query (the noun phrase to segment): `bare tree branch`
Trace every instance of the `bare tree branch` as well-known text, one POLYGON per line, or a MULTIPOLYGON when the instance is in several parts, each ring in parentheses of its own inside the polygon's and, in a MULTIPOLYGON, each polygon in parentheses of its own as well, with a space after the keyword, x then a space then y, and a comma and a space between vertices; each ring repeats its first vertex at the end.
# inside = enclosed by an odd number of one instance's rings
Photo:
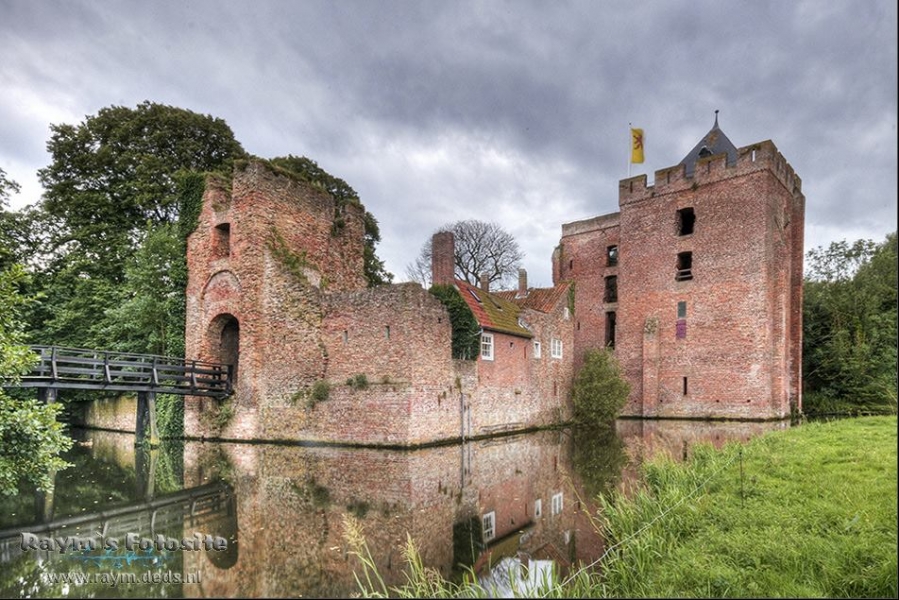
MULTIPOLYGON (((441 228, 437 232, 453 231, 455 243, 454 261, 456 278, 461 279, 473 285, 479 285, 481 273, 485 273, 492 287, 499 289, 510 289, 516 285, 518 272, 523 255, 515 239, 511 235, 496 224, 475 220, 463 220, 441 228)), ((431 237, 423 245, 418 257, 406 266, 406 274, 412 281, 416 281, 428 288, 431 282, 431 258, 432 252, 431 237)))

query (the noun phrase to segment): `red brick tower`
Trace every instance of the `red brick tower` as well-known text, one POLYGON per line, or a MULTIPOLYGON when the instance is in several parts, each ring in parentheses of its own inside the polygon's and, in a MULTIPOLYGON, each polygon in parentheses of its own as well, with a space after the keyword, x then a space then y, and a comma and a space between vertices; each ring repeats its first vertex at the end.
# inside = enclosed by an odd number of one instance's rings
POLYGON ((624 414, 645 417, 769 419, 786 418, 792 410, 801 410, 801 324, 804 206, 800 179, 770 140, 737 149, 720 129, 716 118, 713 128, 678 165, 655 172, 655 184, 647 187, 645 174, 619 183, 619 212, 563 225, 561 242, 554 255, 554 278, 576 281, 575 351, 578 365, 586 349, 612 345, 633 390, 624 414))
POLYGON ((231 183, 208 179, 197 228, 188 238, 188 272, 186 330, 186 357, 235 364, 237 377, 231 410, 234 415, 225 426, 215 426, 213 400, 193 398, 185 404, 185 433, 190 436, 254 438, 263 434, 261 415, 272 410, 268 406, 321 378, 328 364, 321 337, 322 306, 320 294, 366 288, 363 266, 363 206, 349 202, 339 207, 328 193, 298 177, 271 168, 263 161, 254 160, 236 167, 231 183))

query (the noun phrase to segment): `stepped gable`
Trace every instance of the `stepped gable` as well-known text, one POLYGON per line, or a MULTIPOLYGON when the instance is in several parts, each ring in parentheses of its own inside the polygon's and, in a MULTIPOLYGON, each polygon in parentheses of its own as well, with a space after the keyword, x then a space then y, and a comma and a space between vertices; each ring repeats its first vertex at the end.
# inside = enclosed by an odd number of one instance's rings
POLYGON ((685 166, 685 175, 688 177, 693 174, 697 160, 710 156, 721 154, 726 154, 726 165, 731 166, 735 165, 737 160, 737 148, 729 139, 719 127, 718 122, 718 112, 716 109, 715 114, 715 121, 712 128, 696 145, 679 164, 685 166))
POLYGON ((530 338, 534 335, 519 324, 519 316, 521 309, 517 304, 506 299, 499 294, 483 290, 462 280, 456 279, 454 283, 476 319, 483 329, 505 333, 522 337, 530 338))

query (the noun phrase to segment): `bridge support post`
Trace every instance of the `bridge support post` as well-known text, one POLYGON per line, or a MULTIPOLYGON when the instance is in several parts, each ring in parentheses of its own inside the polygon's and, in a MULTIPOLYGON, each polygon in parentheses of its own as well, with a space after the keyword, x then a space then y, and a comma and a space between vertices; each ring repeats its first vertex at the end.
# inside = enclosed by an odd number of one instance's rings
POLYGON ((159 440, 156 420, 155 405, 156 392, 138 392, 137 399, 136 434, 135 445, 142 445, 145 441, 152 447, 159 446, 159 440))
POLYGON ((55 388, 38 388, 38 400, 44 404, 48 404, 56 402, 58 393, 58 390, 55 388))

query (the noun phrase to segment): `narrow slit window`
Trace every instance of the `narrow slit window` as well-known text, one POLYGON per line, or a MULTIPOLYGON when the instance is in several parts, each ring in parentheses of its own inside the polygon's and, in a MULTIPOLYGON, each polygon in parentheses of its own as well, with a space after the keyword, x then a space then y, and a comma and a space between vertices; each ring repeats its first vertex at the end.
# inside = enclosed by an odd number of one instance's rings
POLYGON ((488 542, 495 537, 495 510, 482 515, 482 528, 483 538, 485 542, 488 542))
POLYGON ((616 312, 606 312, 606 319, 605 342, 606 347, 613 348, 615 347, 616 326, 616 312))
POLYGON ((691 235, 694 231, 695 221, 695 215, 693 207, 687 207, 689 208, 684 208, 677 211, 677 230, 679 236, 691 235))
POLYGON ((683 383, 683 394, 685 397, 688 393, 688 378, 684 375, 682 385, 683 383))
POLYGON ((617 282, 617 276, 609 276, 605 278, 604 302, 609 303, 614 303, 618 301, 617 282))

